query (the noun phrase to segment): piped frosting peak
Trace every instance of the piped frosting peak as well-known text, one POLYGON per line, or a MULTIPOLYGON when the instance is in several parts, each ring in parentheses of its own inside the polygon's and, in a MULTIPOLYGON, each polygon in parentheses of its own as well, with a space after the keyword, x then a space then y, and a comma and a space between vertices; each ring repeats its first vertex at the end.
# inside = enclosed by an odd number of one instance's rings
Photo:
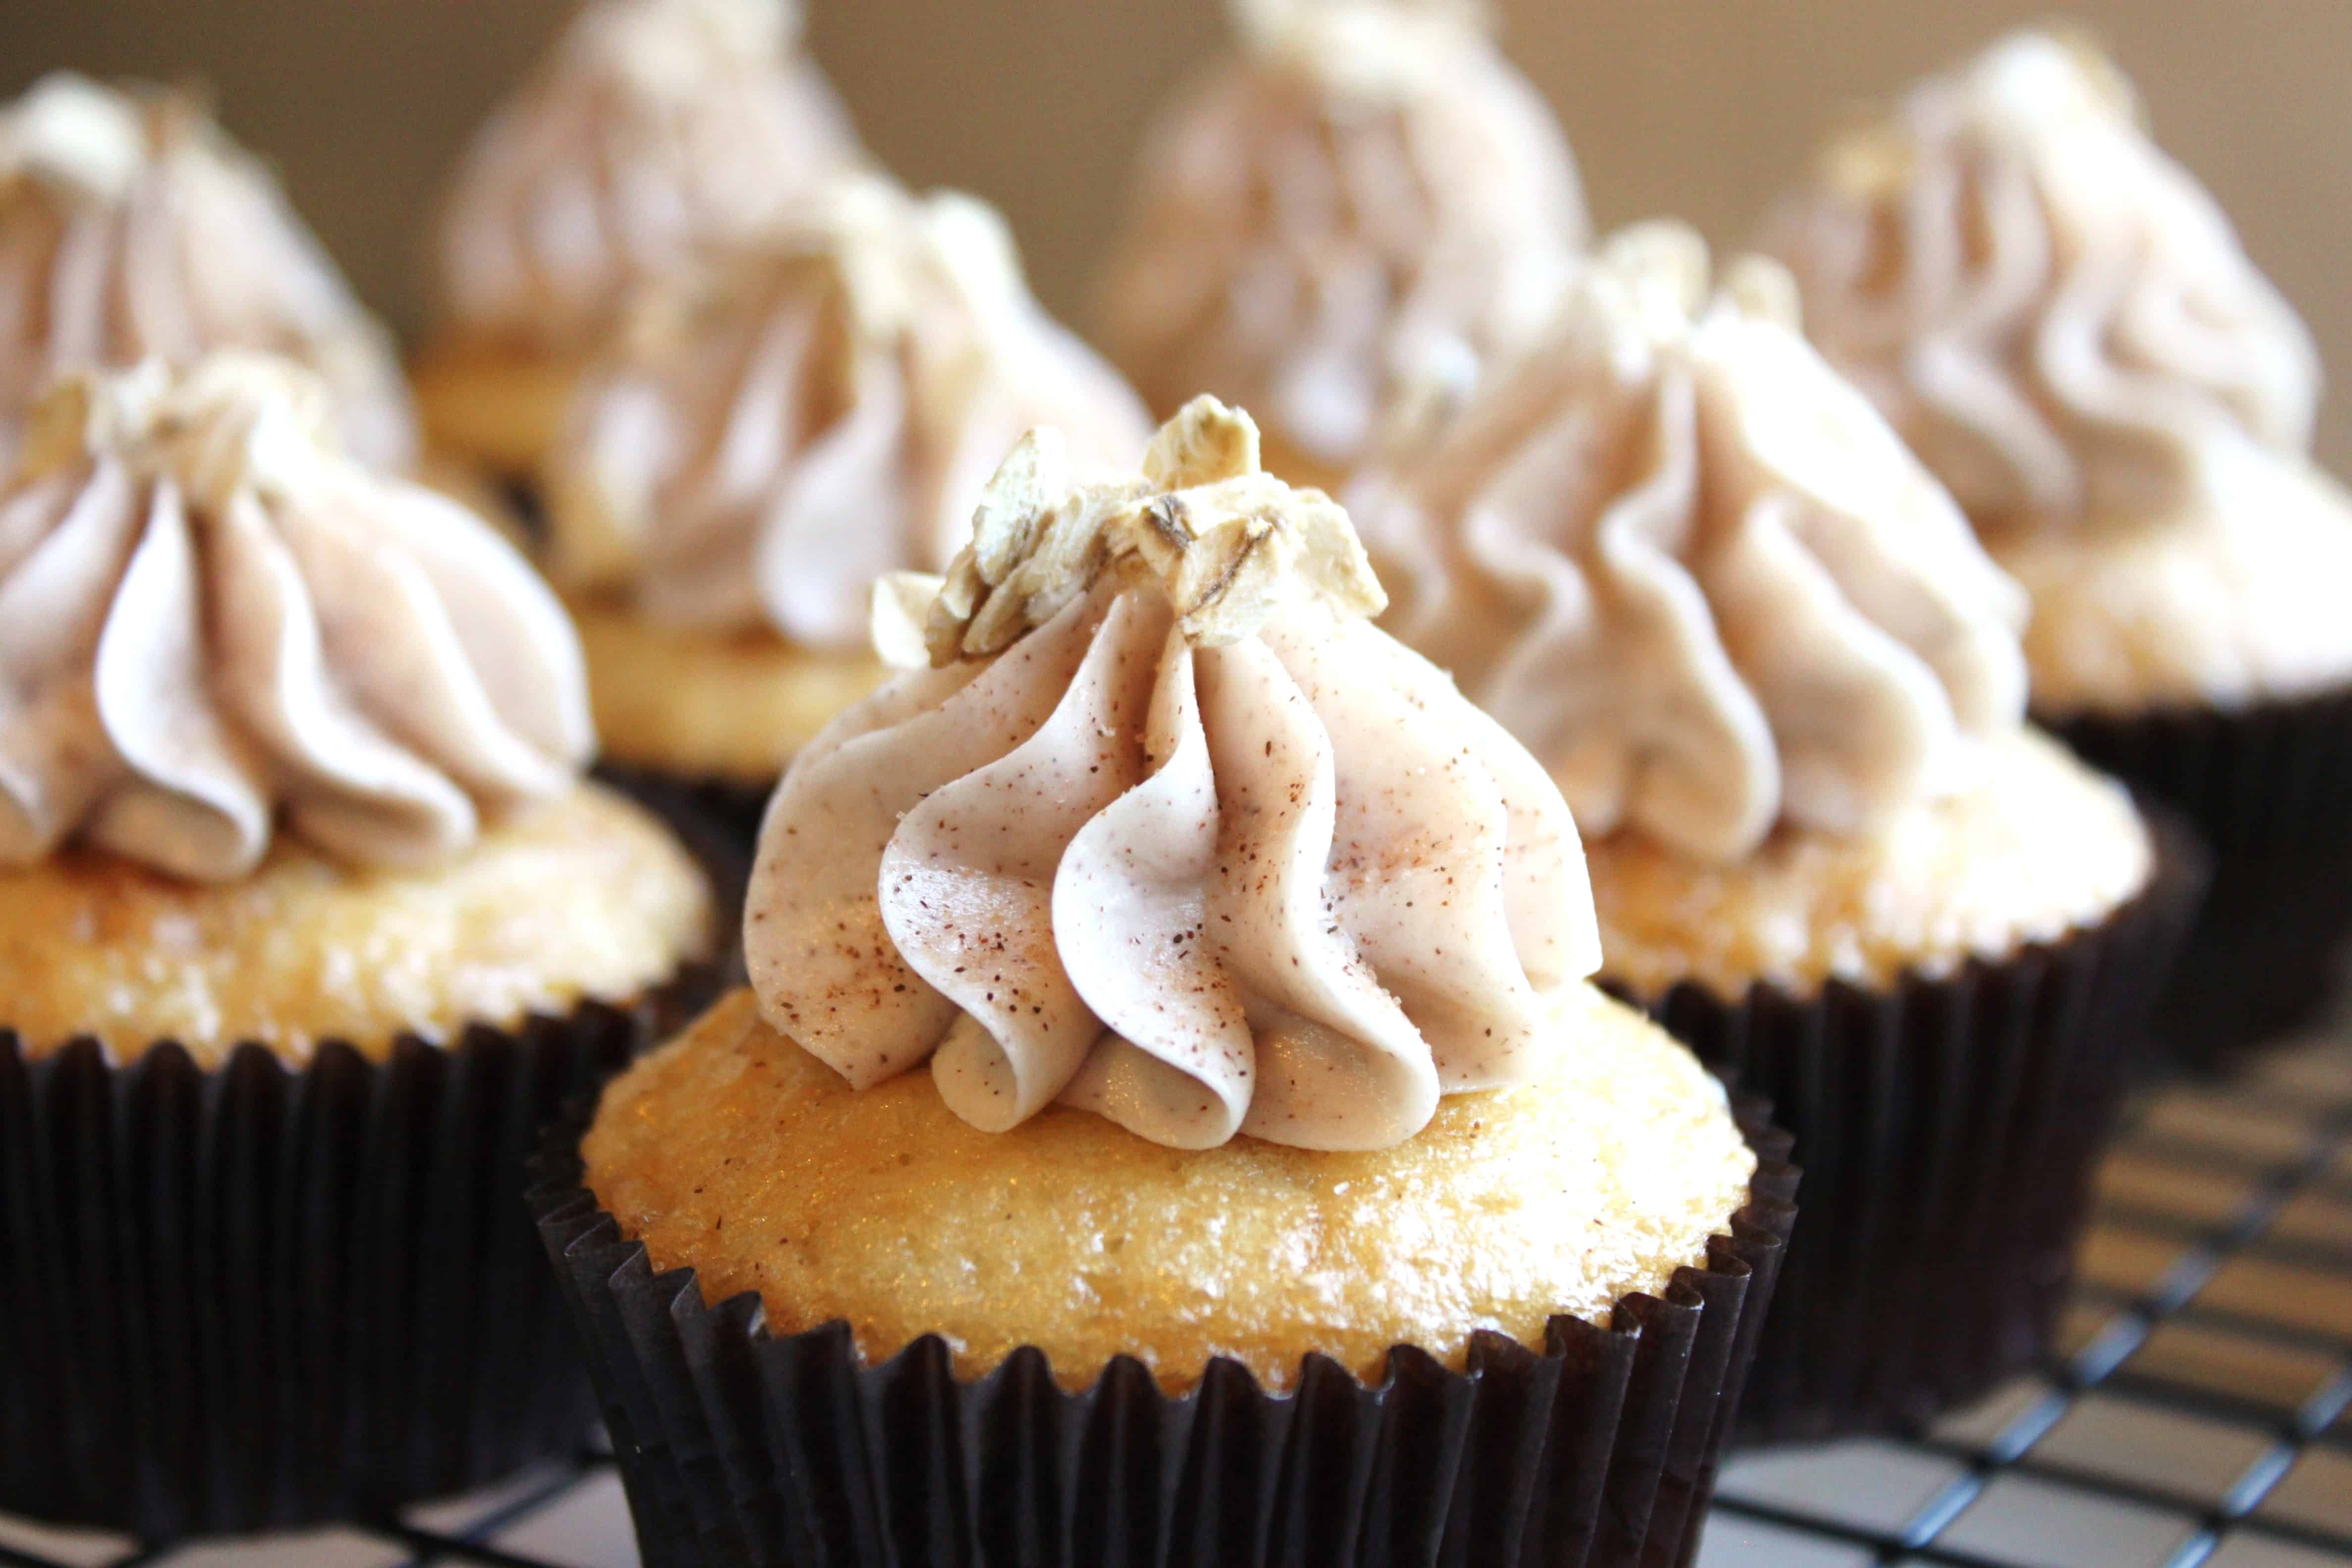
POLYGON ((856 140, 828 85, 798 50, 799 8, 784 0, 589 0, 515 98, 488 120, 466 154, 442 216, 437 240, 444 304, 459 327, 577 349, 607 325, 637 287, 705 262, 782 221, 827 177, 859 156, 856 140))
POLYGON ((483 813, 568 788, 593 749, 580 648, 562 609, 519 556, 477 517, 433 490, 365 469, 334 445, 327 389, 296 365, 265 356, 223 353, 175 372, 153 361, 129 372, 69 377, 46 397, 0 500, 0 864, 26 864, 75 837, 190 879, 233 879, 261 860, 279 823, 338 858, 365 865, 415 865, 453 855, 472 842, 483 813))
POLYGON ((2237 480, 2265 450, 2298 464, 2309 439, 2320 385, 2318 360, 2302 322, 2245 255, 2225 215, 2191 176, 2148 139, 2131 85, 2095 48, 2070 35, 2032 29, 2005 36, 1975 59, 1918 86, 1888 114, 1830 143, 1810 184, 1780 205, 1767 226, 1766 244, 1796 271, 1814 339, 1879 405, 1984 530, 2126 528, 2276 504, 2276 484, 2257 496, 2237 480))
POLYGON ((1008 446, 1034 424, 1058 426, 1085 459, 1122 458, 1147 437, 1148 418, 1122 381, 1034 301, 1004 223, 986 203, 951 192, 917 198, 878 175, 837 180, 801 217, 697 283, 651 296, 583 377, 547 467, 555 574, 569 586, 622 593, 652 619, 710 627, 769 627, 805 646, 854 650, 865 641, 868 584, 885 571, 942 569, 970 535, 973 502, 1008 446))
POLYGON ((1160 433, 1142 477, 1072 478, 1045 435, 1023 442, 989 488, 974 539, 940 587, 898 579, 877 596, 891 641, 919 662, 834 724, 793 762, 764 821, 745 922, 749 970, 766 1019, 861 1088, 927 1064, 949 1107, 980 1127, 1007 1130, 1055 1101, 1096 1111, 1161 1143, 1204 1148, 1242 1133, 1316 1148, 1383 1147, 1419 1130, 1443 1093, 1527 1082, 1558 1051, 1563 993, 1598 965, 1598 939, 1575 826, 1544 771, 1434 669, 1370 623, 1380 599, 1343 513, 1319 493, 1290 491, 1256 472, 1255 431, 1246 418, 1203 399, 1160 433))
POLYGON ((1157 122, 1139 173, 1128 226, 1104 285, 1105 343, 1150 401, 1164 413, 1203 388, 1253 408, 1291 452, 1335 471, 1351 468, 1383 427, 1452 405, 1492 359, 1541 324, 1588 229, 1570 152, 1538 94, 1501 56, 1470 5, 1387 0, 1268 0, 1235 7, 1244 47, 1204 77, 1157 122))
POLYGON ((183 364, 215 348, 277 353, 303 363, 327 383, 343 439, 356 455, 382 466, 400 467, 413 456, 415 429, 390 337, 361 307, 266 171, 230 142, 190 94, 150 89, 118 90, 62 72, 47 78, 0 113, 0 462, 43 389, 57 376, 82 369, 125 369, 152 356, 183 364))
POLYGON ((1863 397, 1815 356, 1797 330, 1794 287, 1778 265, 1752 258, 1734 262, 1711 289, 1705 244, 1681 225, 1652 224, 1612 237, 1578 279, 1549 334, 1480 393, 1440 442, 1349 492, 1374 560, 1401 592, 1388 625, 1454 675, 1552 771, 1588 832, 1634 825, 1696 856, 1733 859, 1753 849, 1778 821, 1849 831, 1966 779, 1970 738, 2021 721, 2025 690, 2022 595, 1982 553, 1958 510, 1863 397))

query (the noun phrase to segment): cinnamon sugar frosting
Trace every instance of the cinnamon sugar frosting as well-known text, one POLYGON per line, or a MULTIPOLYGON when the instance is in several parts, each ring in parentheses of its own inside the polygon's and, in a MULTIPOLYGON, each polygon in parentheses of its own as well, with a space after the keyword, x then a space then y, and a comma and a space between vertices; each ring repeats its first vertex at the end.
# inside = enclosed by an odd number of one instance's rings
POLYGON ((2147 137, 2130 86, 2106 59, 2072 36, 2024 30, 1916 89, 1885 117, 1830 144, 1811 184, 1781 204, 1767 226, 1767 245, 1795 268, 1810 330, 1827 355, 1869 394, 1962 504, 1998 557, 2031 588, 2037 610, 2030 637, 2037 706, 2059 711, 2294 692, 2352 675, 2352 636, 2339 605, 2352 570, 2352 498, 2306 458, 2321 374, 2305 326, 2249 259, 2215 201, 2147 137))
POLYGON ((5 461, 39 394, 56 375, 88 367, 125 368, 151 356, 183 363, 215 347, 268 351, 300 362, 326 381, 343 440, 356 455, 384 467, 403 466, 413 454, 415 430, 391 339, 362 308, 261 164, 233 145, 189 95, 151 89, 116 89, 62 72, 44 79, 0 114, 0 461, 5 461))
POLYGON ((551 568, 570 586, 619 591, 653 621, 707 628, 767 626, 808 647, 863 648, 870 584, 878 573, 907 568, 942 570, 970 535, 971 508, 1003 453, 1032 425, 1054 425, 1085 460, 1123 458, 1144 443, 1149 421, 1124 383, 1029 296, 1010 236, 992 207, 953 192, 916 198, 878 175, 836 180, 801 216, 709 278, 648 300, 612 348, 584 374, 544 474, 555 538, 551 568))
POLYGON ((636 284, 667 275, 760 234, 786 215, 835 169, 859 157, 856 141, 828 85, 798 50, 799 9, 788 0, 589 0, 514 100, 491 117, 467 153, 439 223, 437 259, 445 307, 458 327, 551 345, 576 346, 600 330, 636 284))
POLYGON ((222 353, 174 372, 153 361, 129 372, 69 377, 46 396, 0 500, 0 864, 25 864, 77 837, 155 868, 202 881, 237 878, 258 864, 279 825, 334 856, 362 864, 404 866, 446 858, 474 841, 482 813, 569 788, 593 749, 579 646, 559 605, 526 565, 480 519, 431 489, 367 470, 333 444, 326 387, 296 365, 265 356, 222 353))
POLYGON ((1309 1148, 1381 1148, 1426 1123, 1443 1093, 1527 1082, 1553 1058, 1560 1006, 1600 957, 1575 825, 1542 770, 1434 669, 1369 624, 1383 597, 1339 507, 1259 473, 1257 432, 1245 417, 1203 397, 1153 439, 1140 477, 1073 475, 1058 441, 1041 432, 1024 441, 987 489, 970 545, 940 584, 894 583, 877 605, 883 646, 929 659, 846 713, 797 759, 768 811, 747 912, 747 959, 764 1017, 858 1087, 929 1065, 945 1103, 975 1126, 1007 1129, 1056 1100, 1091 1110, 1164 1144, 1207 1148, 1242 1133, 1309 1148))
POLYGON ((1376 561, 1402 592, 1386 625, 1454 676, 1552 771, 1588 834, 1634 825, 1689 855, 1728 861, 1753 851, 1777 822, 1854 831, 1967 780, 1973 738, 2016 726, 2024 702, 2023 597, 1978 548, 1957 508, 1862 396, 1821 362, 1799 334, 1790 279, 1774 263, 1743 258, 1711 286, 1705 244, 1683 226, 1657 223, 1614 236, 1571 288, 1548 336, 1481 392, 1437 444, 1360 484, 1350 498, 1376 561))
POLYGON ((1383 426, 1432 417, 1465 392, 1485 363, 1541 324, 1588 229, 1570 153, 1544 103, 1492 44, 1479 6, 1448 0, 1260 0, 1234 6, 1244 47, 1197 84, 1159 120, 1139 171, 1129 223, 1105 282, 1105 343, 1154 406, 1169 410, 1203 387, 1257 410, 1270 435, 1329 470, 1351 467, 1383 426))

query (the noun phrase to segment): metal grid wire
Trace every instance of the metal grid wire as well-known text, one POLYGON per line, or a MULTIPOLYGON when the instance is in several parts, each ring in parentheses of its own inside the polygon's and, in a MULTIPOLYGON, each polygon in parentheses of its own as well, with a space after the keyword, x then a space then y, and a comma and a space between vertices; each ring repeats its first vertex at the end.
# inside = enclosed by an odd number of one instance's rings
MULTIPOLYGON (((1984 1568, 2352 1568, 2352 1037, 2277 1052, 2226 1085, 2171 1085, 2137 1100, 2100 1173, 2100 1199, 2057 1352, 2041 1370, 1917 1437, 1750 1454, 1727 1467, 1700 1568, 1863 1568, 1882 1563, 1984 1568)), ((541 1467, 487 1494, 411 1510, 397 1521, 298 1537, 205 1543, 147 1554, 115 1538, 51 1531, 0 1519, 0 1563, 38 1568, 226 1568, 232 1564, 370 1568, 433 1563, 535 1568, 635 1568, 625 1508, 609 1456, 592 1452, 567 1465, 541 1467)))

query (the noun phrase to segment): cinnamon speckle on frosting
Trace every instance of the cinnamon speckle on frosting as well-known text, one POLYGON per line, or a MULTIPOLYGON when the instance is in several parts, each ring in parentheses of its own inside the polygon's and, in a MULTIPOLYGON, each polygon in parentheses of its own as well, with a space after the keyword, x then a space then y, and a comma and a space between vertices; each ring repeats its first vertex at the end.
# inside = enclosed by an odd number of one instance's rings
POLYGON ((482 521, 435 491, 363 468, 333 438, 327 387, 293 363, 266 356, 219 353, 176 372, 159 363, 65 380, 44 401, 0 505, 0 863, 29 861, 77 837, 185 878, 226 880, 256 867, 281 826, 340 858, 372 865, 412 865, 446 858, 474 842, 483 814, 569 789, 593 747, 579 646, 559 605, 529 568, 482 521))
POLYGON ((766 628, 807 647, 858 650, 877 619, 908 630, 879 651, 899 661, 914 656, 913 606, 889 603, 893 571, 940 569, 971 534, 974 504, 1008 446, 1036 423, 1066 428, 1082 458, 1123 458, 1147 437, 1146 416, 1119 378, 1030 297, 1009 232, 992 207, 954 192, 916 197, 882 175, 854 173, 827 181, 793 216, 720 265, 649 292, 584 372, 542 473, 552 533, 551 571, 571 589, 618 595, 651 621, 718 629, 766 628))
POLYGON ((183 363, 215 348, 275 353, 300 362, 326 383, 343 442, 358 456, 379 466, 402 467, 415 455, 415 422, 391 336, 364 310, 263 165, 229 142, 194 95, 139 85, 110 88, 62 71, 47 77, 0 112, 0 293, 11 306, 0 319, 0 468, 39 395, 56 376, 86 369, 125 370, 152 356, 183 363))
POLYGON ((1554 327, 1472 402, 1441 439, 1365 477, 1349 493, 1375 559, 1405 589, 1385 625, 1443 666, 1543 761, 1589 832, 1634 826, 1687 854, 1720 861, 1748 855, 1783 819, 1835 831, 1862 828, 1920 798, 1965 785, 1976 740, 2019 724, 2024 703, 2023 596, 1977 546, 1959 511, 1866 401, 1810 351, 1789 314, 1787 280, 1763 260, 1736 262, 1711 293, 1705 243, 1682 226, 1654 223, 1612 237, 1570 290, 1554 327))
POLYGON ((1287 448, 1328 470, 1346 470, 1369 449, 1384 426, 1431 418, 1543 321, 1587 232, 1580 188, 1570 153, 1543 100, 1496 49, 1472 5, 1418 0, 1247 0, 1235 6, 1242 47, 1195 82, 1156 123, 1136 179, 1132 214, 1103 289, 1104 342, 1161 413, 1203 389, 1252 406, 1287 448))
POLYGON ((2037 710, 2051 714, 2239 705, 2335 688, 2352 675, 2352 625, 2341 604, 2352 571, 2352 496, 2309 455, 2322 371, 2305 324, 2245 253, 2221 208, 2150 136, 2132 89, 2114 65, 2073 33, 2028 28, 1920 84, 1885 114, 1829 144, 1815 178, 1776 207, 1765 242, 1793 267, 1816 342, 1866 392, 1965 508, 1996 558, 2032 595, 2026 643, 2037 710))
POLYGON ((1136 478, 1072 476, 1049 436, 1024 439, 981 501, 974 540, 933 591, 934 665, 909 670, 842 719, 793 764, 771 808, 755 871, 746 960, 770 1019, 857 1085, 880 1080, 884 1043, 912 1040, 895 1069, 929 1057, 942 1097, 975 1126, 1007 1129, 1055 1100, 1087 1107, 1162 1142, 1201 1148, 1244 1132, 1320 1148, 1380 1147, 1412 1134, 1446 1092, 1519 1082, 1550 1058, 1562 993, 1598 963, 1573 825, 1543 772, 1430 667, 1368 625, 1381 600, 1343 511, 1318 492, 1295 491, 1256 470, 1256 434, 1245 417, 1203 399, 1161 430, 1136 478), (846 921, 864 936, 854 953, 816 935, 846 921))
POLYGON ((498 109, 466 153, 438 225, 436 258, 445 308, 462 328, 549 344, 580 344, 605 328, 635 288, 704 263, 781 222, 825 178, 860 156, 855 135, 828 85, 798 49, 799 7, 786 0, 588 0, 514 99, 498 109))

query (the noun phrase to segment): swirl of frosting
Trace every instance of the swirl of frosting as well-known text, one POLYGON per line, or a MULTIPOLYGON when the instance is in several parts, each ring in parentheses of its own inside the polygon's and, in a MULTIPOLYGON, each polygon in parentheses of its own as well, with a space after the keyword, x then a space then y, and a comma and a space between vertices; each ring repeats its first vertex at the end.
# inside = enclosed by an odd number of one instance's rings
POLYGON ((174 372, 159 363, 60 381, 42 402, 0 501, 0 864, 30 864, 74 836, 169 873, 201 880, 235 879, 267 851, 279 808, 289 829, 341 859, 392 866, 425 863, 461 851, 476 837, 481 811, 567 789, 593 750, 581 650, 560 605, 518 555, 480 519, 433 490, 365 468, 332 445, 325 387, 298 365, 267 356, 222 352, 174 372))
POLYGON ((2130 526, 2206 506, 2233 467, 2224 447, 2301 453, 2309 440, 2321 377, 2303 323, 2244 254, 2228 220, 2208 194, 2145 135, 2133 89, 2108 61, 2073 37, 2028 30, 2005 37, 1975 60, 1916 87, 1890 115, 1831 144, 1811 185, 1782 203, 1767 224, 1766 247, 1788 261, 1801 285, 1808 327, 1824 353, 1874 399, 1982 529, 2130 526))
POLYGON ((802 219, 702 282, 644 304, 609 353, 584 374, 545 471, 557 575, 577 586, 625 589, 652 619, 710 627, 765 625, 811 647, 863 648, 872 579, 887 570, 943 568, 970 536, 971 508, 1003 452, 1032 425, 1056 426, 1084 458, 1108 462, 1134 452, 1149 435, 1148 416, 1119 378, 1029 296, 1010 236, 993 208, 953 192, 916 199, 882 177, 858 174, 837 181, 802 219))
POLYGON ((1487 360, 1541 325, 1588 233, 1580 184, 1566 142, 1537 92, 1497 52, 1473 7, 1433 0, 1264 0, 1236 7, 1245 47, 1162 115, 1148 145, 1127 230, 1106 279, 1102 308, 1106 346, 1155 407, 1171 408, 1203 386, 1261 411, 1274 434, 1317 463, 1342 470, 1356 462, 1381 429, 1457 400, 1487 360))
POLYGON ((1778 819, 1831 830, 1853 830, 1964 777, 1968 739, 2021 721, 2025 692, 2022 595, 1980 552, 1958 510, 1863 397, 1825 365, 1797 331, 1793 287, 1778 265, 1749 257, 1733 264, 1710 298, 1706 245, 1681 225, 1653 224, 1613 236, 1570 290, 1551 332, 1482 391, 1436 445, 1391 470, 1365 476, 1350 498, 1376 561, 1413 591, 1390 622, 1399 636, 1441 665, 1549 767, 1588 833, 1631 822, 1693 856, 1729 860, 1753 850, 1778 819))
POLYGON ((862 154, 845 114, 816 67, 797 52, 798 12, 787 0, 590 0, 516 96, 485 124, 466 153, 440 218, 436 253, 444 305, 459 326, 553 345, 578 344, 603 327, 634 288, 756 237, 790 213, 826 175, 862 154))
POLYGON ((860 1088, 929 1063, 945 1103, 977 1127, 1005 1130, 1056 1100, 1093 1110, 1163 1144, 1206 1148, 1241 1133, 1312 1148, 1380 1148, 1412 1135, 1444 1093, 1525 1082, 1550 1060, 1564 993, 1598 965, 1598 937, 1575 825, 1543 770, 1435 669, 1369 624, 1383 600, 1343 511, 1319 491, 1296 491, 1258 471, 1258 435, 1245 416, 1200 398, 1153 439, 1140 479, 1071 479, 1059 441, 1033 433, 991 483, 970 545, 943 583, 877 594, 877 642, 939 661, 902 675, 841 718, 794 762, 764 822, 746 922, 750 973, 766 1018, 860 1088))
POLYGON ((383 467, 404 467, 414 454, 415 426, 391 338, 362 308, 264 167, 233 145, 188 95, 151 89, 127 93, 62 72, 46 78, 0 114, 0 461, 5 459, 39 394, 59 374, 88 368, 124 369, 152 356, 182 363, 219 347, 264 351, 299 361, 328 383, 343 440, 355 455, 383 467))

